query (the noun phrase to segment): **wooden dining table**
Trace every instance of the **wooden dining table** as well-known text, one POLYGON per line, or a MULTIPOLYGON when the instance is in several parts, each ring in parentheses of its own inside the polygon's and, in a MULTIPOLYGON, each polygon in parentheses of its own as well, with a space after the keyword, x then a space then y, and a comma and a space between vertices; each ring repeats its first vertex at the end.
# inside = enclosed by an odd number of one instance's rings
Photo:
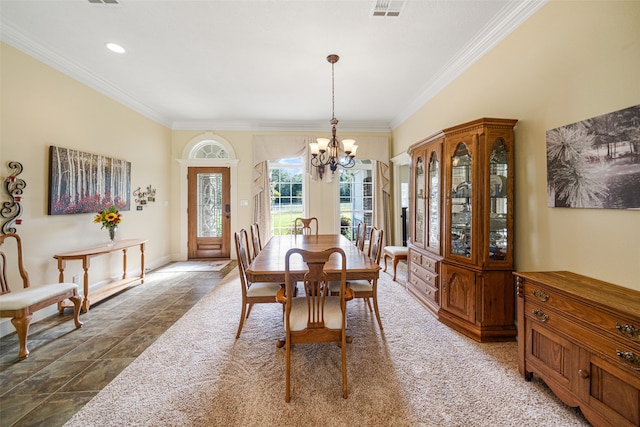
MULTIPOLYGON (((288 250, 292 248, 298 248, 311 251, 320 251, 332 248, 339 247, 345 252, 347 269, 346 274, 347 281, 360 279, 378 281, 380 266, 344 236, 339 234, 323 234, 319 235, 287 235, 273 236, 254 259, 247 269, 245 274, 250 282, 272 282, 285 283, 285 257, 288 250)), ((330 280, 340 280, 341 268, 341 262, 338 253, 332 255, 326 264, 324 270, 330 280)), ((308 270, 300 256, 293 256, 290 261, 291 276, 294 280, 301 281, 308 270)))

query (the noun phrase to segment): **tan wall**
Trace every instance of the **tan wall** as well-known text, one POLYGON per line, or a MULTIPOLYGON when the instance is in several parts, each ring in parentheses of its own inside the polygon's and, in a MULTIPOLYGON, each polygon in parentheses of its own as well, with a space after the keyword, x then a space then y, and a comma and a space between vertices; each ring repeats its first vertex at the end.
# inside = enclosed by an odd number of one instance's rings
POLYGON ((546 178, 546 148, 545 131, 634 105, 640 104, 640 2, 624 1, 595 1, 583 2, 551 1, 422 108, 394 130, 394 156, 406 150, 411 144, 443 128, 481 117, 499 117, 520 119, 516 129, 516 269, 521 271, 536 270, 568 270, 640 290, 640 211, 601 209, 564 209, 547 207, 546 178))
MULTIPOLYGON (((26 266, 34 285, 58 281, 57 265, 52 256, 57 253, 105 243, 109 240, 107 232, 92 222, 93 213, 47 216, 48 194, 48 146, 53 145, 127 160, 132 163, 131 180, 132 189, 151 185, 157 189, 157 202, 149 204, 141 211, 136 211, 132 201, 132 210, 123 212, 123 221, 118 231, 118 239, 140 237, 149 239, 146 254, 147 266, 167 262, 170 247, 171 197, 169 166, 171 131, 40 62, 5 44, 0 44, 2 88, 1 111, 0 178, 8 176, 7 162, 16 160, 24 166, 24 172, 19 176, 26 181, 23 200, 23 224, 16 226, 25 246, 26 266)), ((121 255, 96 258, 91 265, 91 283, 107 280, 121 268, 121 255)), ((65 272, 67 280, 82 273, 81 263, 70 262, 65 272)), ((134 271, 141 268, 136 250, 131 249, 127 269, 134 271)), ((1 201, 9 200, 3 189, 1 201)))

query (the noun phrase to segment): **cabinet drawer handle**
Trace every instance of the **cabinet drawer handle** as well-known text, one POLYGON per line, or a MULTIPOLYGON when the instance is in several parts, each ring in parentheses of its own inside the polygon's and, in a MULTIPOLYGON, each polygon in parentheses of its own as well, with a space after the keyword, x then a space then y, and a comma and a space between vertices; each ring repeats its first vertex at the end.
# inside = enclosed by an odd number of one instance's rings
POLYGON ((534 309, 532 312, 535 317, 540 321, 543 322, 543 323, 548 321, 549 316, 541 310, 537 309, 534 309))
POLYGON ((640 341, 640 330, 636 328, 632 325, 627 324, 621 325, 618 323, 616 323, 616 328, 619 332, 619 333, 628 338, 635 341, 640 341))
POLYGON ((538 290, 533 291, 533 295, 541 301, 545 302, 548 301, 549 297, 544 291, 538 289, 538 290))
POLYGON ((632 352, 624 352, 616 349, 616 353, 619 359, 633 366, 630 366, 637 371, 640 371, 640 358, 637 356, 632 352))
POLYGON ((578 375, 582 378, 584 379, 588 379, 590 375, 589 376, 589 372, 582 369, 580 369, 578 371, 578 375))

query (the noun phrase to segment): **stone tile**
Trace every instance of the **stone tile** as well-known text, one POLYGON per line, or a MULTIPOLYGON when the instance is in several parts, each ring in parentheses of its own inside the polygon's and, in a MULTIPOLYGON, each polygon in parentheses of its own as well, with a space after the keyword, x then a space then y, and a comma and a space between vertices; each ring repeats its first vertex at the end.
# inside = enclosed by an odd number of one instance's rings
POLYGON ((138 336, 132 335, 125 338, 114 348, 103 356, 102 359, 119 358, 129 358, 138 356, 150 345, 158 338, 150 335, 138 336))
POLYGON ((60 360, 69 361, 69 362, 74 361, 88 360, 92 361, 98 359, 119 343, 122 339, 119 337, 115 337, 97 336, 81 344, 61 358, 60 360))
POLYGON ((125 369, 135 358, 130 358, 104 359, 95 361, 90 367, 74 378, 59 391, 63 392, 93 391, 98 392, 103 388, 125 369))
POLYGON ((153 319, 144 324, 144 325, 133 333, 132 336, 145 335, 153 336, 158 337, 166 331, 170 327, 176 322, 173 319, 159 318, 157 319, 153 319))
POLYGON ((37 394, 25 396, 23 395, 13 395, 9 394, 1 397, 0 402, 1 413, 0 418, 0 427, 6 427, 14 425, 14 423, 23 417, 51 396, 50 394, 37 394))
POLYGON ((35 426, 58 427, 63 425, 79 410, 95 396, 96 392, 75 392, 73 393, 57 393, 50 397, 35 408, 18 421, 11 427, 31 427, 35 426))
POLYGON ((0 383, 2 386, 0 389, 0 395, 3 395, 7 393, 13 388, 49 365, 49 362, 40 362, 34 361, 29 358, 21 360, 16 359, 16 362, 11 364, 2 364, 0 372, 0 383))
POLYGON ((45 393, 53 393, 57 391, 74 377, 91 365, 92 361, 77 361, 72 363, 65 361, 55 361, 39 371, 34 375, 30 377, 12 389, 11 393, 17 395, 23 395, 45 393))

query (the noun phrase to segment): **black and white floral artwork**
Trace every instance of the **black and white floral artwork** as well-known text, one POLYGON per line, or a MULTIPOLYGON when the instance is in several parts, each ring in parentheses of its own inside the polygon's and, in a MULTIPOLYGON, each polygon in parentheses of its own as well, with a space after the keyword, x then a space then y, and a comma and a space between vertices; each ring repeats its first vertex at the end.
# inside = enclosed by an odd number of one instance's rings
POLYGON ((548 207, 627 209, 640 209, 640 105, 635 106, 546 131, 548 207))

